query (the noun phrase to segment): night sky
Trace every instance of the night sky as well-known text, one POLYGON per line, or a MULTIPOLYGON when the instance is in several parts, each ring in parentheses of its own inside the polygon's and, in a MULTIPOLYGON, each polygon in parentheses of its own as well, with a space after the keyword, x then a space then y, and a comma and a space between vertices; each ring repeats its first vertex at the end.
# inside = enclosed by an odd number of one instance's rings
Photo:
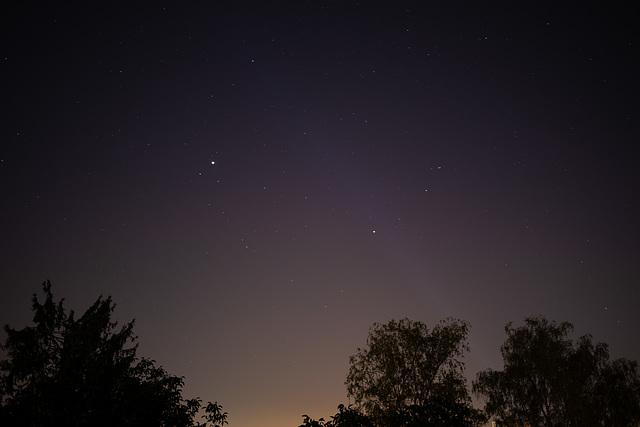
POLYGON ((609 343, 612 356, 640 359, 640 210, 638 16, 632 14, 631 2, 586 2, 563 8, 552 2, 385 2, 299 2, 294 3, 166 2, 147 7, 96 2, 20 2, 3 11, 0 26, 2 101, 0 160, 0 323, 20 327, 31 324, 30 298, 47 278, 67 307, 82 313, 100 295, 112 295, 120 323, 135 318, 141 356, 153 358, 173 375, 185 376, 184 396, 220 402, 228 412, 231 427, 295 427, 306 413, 315 418, 331 416, 339 403, 348 403, 345 385, 349 356, 364 345, 371 324, 406 317, 432 325, 450 315, 471 322, 470 352, 465 359, 470 380, 478 370, 503 367, 499 351, 506 323, 537 314, 576 325, 575 336, 591 332, 595 341, 609 343))

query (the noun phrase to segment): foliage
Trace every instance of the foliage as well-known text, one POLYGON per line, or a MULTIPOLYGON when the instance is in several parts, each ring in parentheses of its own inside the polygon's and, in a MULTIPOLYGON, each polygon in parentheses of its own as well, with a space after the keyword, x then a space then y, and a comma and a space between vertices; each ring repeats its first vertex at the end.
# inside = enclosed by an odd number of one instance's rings
MULTIPOLYGON (((51 282, 43 283, 45 299, 41 304, 35 294, 32 299, 33 325, 19 330, 5 324, 6 340, 0 347, 6 352, 8 359, 0 361, 0 425, 39 426, 43 425, 142 426, 192 426, 201 405, 199 399, 182 399, 183 378, 170 375, 152 360, 136 356, 137 345, 133 333, 133 320, 120 328, 111 319, 115 306, 110 297, 105 299, 101 297, 80 317, 76 319, 75 313, 64 309, 62 300, 55 304, 51 290, 51 282)), ((222 413, 219 405, 210 403, 205 409, 205 426, 210 423, 214 426, 226 424, 226 413, 222 413)))
POLYGON ((428 402, 422 406, 411 406, 399 422, 395 424, 410 427, 419 427, 442 426, 455 427, 478 426, 486 423, 486 418, 482 412, 474 408, 466 401, 456 401, 447 397, 431 397, 428 402))
POLYGON ((350 406, 346 407, 342 403, 338 407, 338 412, 336 415, 332 416, 330 421, 325 421, 322 417, 318 420, 313 420, 307 415, 303 415, 303 424, 299 427, 374 427, 374 425, 368 417, 350 406))
POLYGON ((501 371, 487 370, 479 373, 473 384, 473 393, 486 398, 485 413, 496 418, 499 424, 514 426, 583 426, 587 425, 608 426, 637 426, 640 421, 640 379, 637 362, 624 359, 609 361, 608 345, 600 343, 594 345, 590 335, 581 336, 575 343, 566 336, 573 330, 572 324, 551 322, 542 317, 525 318, 525 326, 515 328, 510 322, 506 326, 507 339, 501 349, 505 368, 501 371))
MULTIPOLYGON (((204 424, 197 423, 195 427, 208 427, 210 422, 211 427, 221 427, 225 424, 228 424, 227 420, 228 414, 227 412, 222 412, 222 405, 219 405, 217 402, 213 403, 209 402, 205 408, 205 414, 201 417, 206 419, 204 424)), ((198 404, 201 401, 197 400, 198 404)))
POLYGON ((460 359, 469 349, 466 339, 469 328, 468 322, 450 318, 440 322, 430 331, 424 323, 404 318, 399 321, 392 320, 384 325, 374 324, 369 333, 366 349, 358 349, 356 354, 350 357, 350 368, 346 382, 348 394, 354 399, 356 407, 374 420, 377 425, 444 425, 476 425, 483 420, 481 413, 471 407, 471 402, 463 373, 465 364, 460 359))

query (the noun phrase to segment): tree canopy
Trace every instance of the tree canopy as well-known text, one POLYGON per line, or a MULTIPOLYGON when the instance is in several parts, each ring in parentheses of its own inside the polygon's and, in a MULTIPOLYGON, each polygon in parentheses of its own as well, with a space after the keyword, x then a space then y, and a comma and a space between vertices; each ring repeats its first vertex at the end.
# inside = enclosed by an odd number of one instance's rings
POLYGON ((315 420, 311 418, 307 415, 303 415, 303 424, 298 427, 375 427, 371 419, 356 409, 351 407, 352 406, 347 407, 341 403, 338 407, 338 413, 330 418, 332 420, 326 421, 322 418, 315 420))
POLYGON ((506 326, 507 339, 501 348, 505 368, 500 371, 486 370, 479 373, 473 384, 474 393, 486 399, 485 411, 502 425, 509 426, 553 427, 594 426, 636 427, 640 422, 640 380, 637 361, 622 359, 610 361, 607 344, 593 344, 591 335, 582 336, 574 343, 567 335, 574 329, 572 324, 551 322, 542 317, 525 318, 525 326, 515 327, 510 322, 506 326))
POLYGON ((468 322, 450 318, 440 322, 430 330, 424 323, 404 318, 398 321, 392 320, 386 324, 374 324, 370 330, 365 350, 358 348, 356 354, 350 357, 350 368, 346 382, 348 395, 354 399, 355 407, 361 410, 378 425, 418 425, 423 426, 438 425, 461 426, 474 425, 482 421, 481 414, 471 406, 471 402, 464 375, 464 364, 461 359, 469 347, 466 340, 469 328, 468 322))
POLYGON ((193 421, 201 406, 199 398, 186 400, 182 396, 183 378, 170 375, 152 360, 138 357, 132 321, 118 328, 117 322, 110 320, 116 306, 109 297, 101 297, 78 319, 73 311, 66 311, 61 300, 55 303, 51 289, 51 282, 43 283, 44 303, 40 302, 35 294, 32 299, 33 325, 17 330, 5 324, 6 340, 0 347, 6 352, 8 359, 0 361, 0 425, 40 426, 44 425, 91 426, 163 426, 224 425, 227 415, 217 403, 209 403, 205 408, 204 425, 193 421))

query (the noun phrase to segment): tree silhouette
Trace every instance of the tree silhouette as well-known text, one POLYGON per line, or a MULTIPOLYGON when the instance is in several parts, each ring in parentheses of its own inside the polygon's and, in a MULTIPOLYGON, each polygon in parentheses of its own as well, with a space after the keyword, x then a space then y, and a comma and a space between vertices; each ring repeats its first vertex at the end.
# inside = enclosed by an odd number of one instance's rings
POLYGON ((446 425, 451 426, 468 426, 482 424, 483 415, 471 406, 471 401, 463 373, 464 365, 461 358, 469 349, 466 339, 469 327, 467 322, 450 318, 440 322, 430 331, 424 323, 404 318, 399 321, 392 320, 384 325, 374 324, 369 333, 366 349, 358 349, 356 354, 350 357, 350 368, 346 382, 348 394, 354 399, 356 408, 360 409, 378 425, 391 426, 419 425, 424 426, 446 425))
POLYGON ((525 326, 515 327, 509 322, 505 328, 508 337, 501 349, 505 368, 501 371, 487 370, 479 373, 473 384, 473 392, 487 399, 485 410, 489 416, 494 416, 501 425, 510 426, 552 427, 595 426, 636 427, 640 421, 640 379, 637 362, 625 359, 609 360, 608 345, 601 343, 594 345, 590 335, 581 336, 575 343, 566 336, 574 329, 572 324, 551 322, 542 317, 525 318, 525 326))
POLYGON ((350 406, 346 407, 342 403, 338 407, 338 413, 330 418, 332 419, 326 422, 322 417, 318 420, 313 420, 307 415, 303 415, 303 424, 298 427, 374 427, 373 421, 368 417, 356 409, 350 406))
POLYGON ((136 356, 137 346, 132 321, 119 328, 111 319, 115 306, 110 297, 98 299, 82 316, 76 319, 75 313, 64 309, 62 299, 55 304, 51 289, 51 282, 43 283, 44 302, 40 303, 35 293, 32 299, 33 325, 17 330, 7 325, 3 326, 8 338, 0 347, 8 354, 8 359, 0 361, 0 425, 40 426, 44 425, 91 426, 165 426, 224 425, 228 414, 221 412, 221 405, 209 403, 205 410, 205 424, 195 423, 194 418, 202 406, 199 399, 182 399, 183 378, 170 375, 152 360, 136 356))

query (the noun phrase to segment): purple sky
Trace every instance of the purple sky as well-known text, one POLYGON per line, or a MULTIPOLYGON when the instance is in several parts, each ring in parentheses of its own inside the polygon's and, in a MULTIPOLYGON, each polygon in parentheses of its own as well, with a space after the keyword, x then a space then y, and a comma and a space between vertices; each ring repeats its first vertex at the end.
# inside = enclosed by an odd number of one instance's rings
POLYGON ((550 2, 498 6, 453 2, 390 2, 384 6, 307 2, 269 6, 165 3, 152 6, 21 4, 7 10, 0 26, 2 105, 0 163, 1 202, 0 323, 21 327, 31 322, 30 297, 49 278, 55 295, 76 311, 83 311, 101 294, 113 296, 121 322, 135 318, 141 356, 150 356, 174 375, 186 376, 185 396, 221 402, 233 427, 296 427, 305 413, 317 418, 335 414, 338 403, 348 403, 344 384, 350 355, 364 345, 371 324, 406 317, 432 325, 449 315, 471 322, 468 377, 485 368, 500 368, 505 323, 538 314, 576 325, 576 336, 588 333, 609 344, 612 356, 640 359, 640 291, 638 119, 639 45, 631 7, 595 4, 565 10, 550 2))

